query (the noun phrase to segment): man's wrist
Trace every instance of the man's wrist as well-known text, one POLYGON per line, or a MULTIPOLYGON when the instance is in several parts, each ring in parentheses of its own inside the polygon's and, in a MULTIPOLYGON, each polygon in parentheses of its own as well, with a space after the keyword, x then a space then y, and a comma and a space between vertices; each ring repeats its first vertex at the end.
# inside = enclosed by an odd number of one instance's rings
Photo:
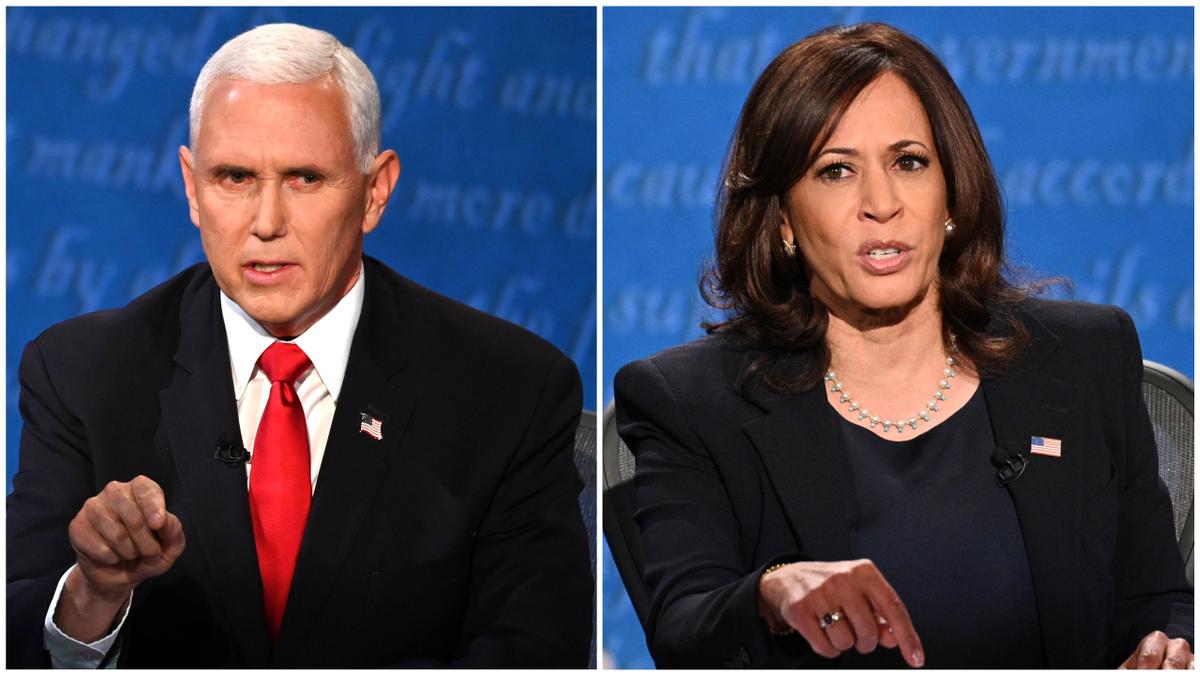
POLYGON ((65 635, 84 643, 91 643, 110 633, 113 625, 130 597, 133 587, 107 592, 101 592, 91 586, 77 565, 69 572, 65 582, 62 596, 54 612, 53 621, 65 635))

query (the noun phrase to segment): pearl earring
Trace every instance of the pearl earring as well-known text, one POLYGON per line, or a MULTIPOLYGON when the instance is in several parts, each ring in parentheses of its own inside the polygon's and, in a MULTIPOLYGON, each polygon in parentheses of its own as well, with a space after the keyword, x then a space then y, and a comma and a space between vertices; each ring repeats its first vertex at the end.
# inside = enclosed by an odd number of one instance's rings
POLYGON ((955 224, 952 218, 947 218, 944 224, 946 235, 948 237, 952 235, 955 229, 955 224))

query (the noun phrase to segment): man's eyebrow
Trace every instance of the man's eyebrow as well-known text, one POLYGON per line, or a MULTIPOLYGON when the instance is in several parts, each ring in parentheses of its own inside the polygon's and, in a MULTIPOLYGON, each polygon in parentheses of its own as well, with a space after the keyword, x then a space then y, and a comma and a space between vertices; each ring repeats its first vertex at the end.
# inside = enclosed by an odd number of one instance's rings
POLYGON ((235 172, 240 173, 244 173, 250 175, 255 175, 254 171, 246 167, 233 164, 218 164, 211 167, 208 173, 211 175, 224 175, 235 172))
POLYGON ((314 165, 300 165, 302 166, 288 167, 283 170, 283 175, 298 175, 310 173, 321 175, 325 175, 326 171, 314 165))

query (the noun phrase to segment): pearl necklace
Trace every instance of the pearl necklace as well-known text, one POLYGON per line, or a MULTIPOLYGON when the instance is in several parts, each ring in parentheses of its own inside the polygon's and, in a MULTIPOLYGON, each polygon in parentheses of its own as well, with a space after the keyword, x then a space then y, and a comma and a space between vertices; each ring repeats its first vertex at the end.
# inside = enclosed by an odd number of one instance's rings
MULTIPOLYGON (((881 425, 885 433, 893 429, 898 433, 903 433, 906 424, 915 431, 919 422, 929 423, 931 413, 940 411, 939 401, 946 401, 943 391, 951 388, 950 380, 956 377, 957 373, 954 367, 957 363, 953 355, 946 358, 946 367, 943 371, 943 378, 939 380, 936 391, 931 398, 915 416, 895 421, 888 419, 881 420, 879 416, 873 415, 847 392, 832 369, 824 376, 824 380, 830 383, 831 392, 839 394, 839 403, 848 403, 850 412, 857 412, 859 421, 868 420, 871 428, 881 425)), ((957 351, 952 345, 952 351, 957 351)))

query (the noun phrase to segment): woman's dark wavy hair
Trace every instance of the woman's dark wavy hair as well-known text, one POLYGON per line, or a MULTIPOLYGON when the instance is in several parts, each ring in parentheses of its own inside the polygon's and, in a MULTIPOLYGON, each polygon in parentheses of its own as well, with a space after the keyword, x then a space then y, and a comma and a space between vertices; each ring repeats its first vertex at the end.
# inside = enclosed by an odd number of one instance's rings
POLYGON ((829 367, 830 355, 825 339, 828 311, 809 291, 809 272, 801 254, 791 257, 783 249, 780 227, 784 194, 811 168, 818 148, 823 147, 856 95, 882 74, 890 72, 902 78, 920 99, 928 116, 946 182, 948 207, 957 229, 947 238, 938 262, 942 333, 947 345, 953 333, 959 350, 981 376, 996 374, 1010 368, 1029 343, 1028 333, 1014 315, 1015 305, 1029 293, 1005 280, 1004 215, 998 183, 971 111, 947 70, 931 50, 910 35, 880 22, 824 29, 788 47, 767 66, 752 88, 739 117, 719 189, 715 259, 706 267, 699 286, 707 303, 725 312, 725 320, 701 324, 710 333, 721 333, 758 354, 750 372, 760 374, 769 388, 793 392, 815 386, 829 367))

